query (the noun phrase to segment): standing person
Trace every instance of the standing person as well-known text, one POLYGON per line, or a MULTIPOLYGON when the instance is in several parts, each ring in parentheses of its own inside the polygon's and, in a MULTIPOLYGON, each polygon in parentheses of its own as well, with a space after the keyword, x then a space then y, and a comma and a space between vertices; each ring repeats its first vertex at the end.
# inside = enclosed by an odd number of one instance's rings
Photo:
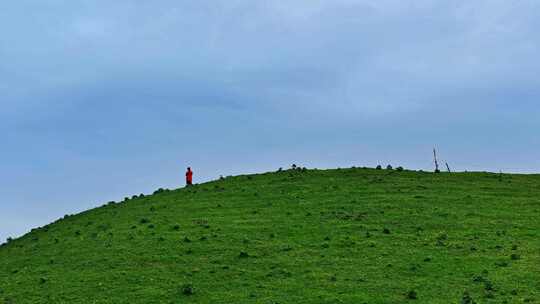
POLYGON ((192 171, 190 167, 187 168, 186 177, 186 186, 192 186, 193 171, 192 171))

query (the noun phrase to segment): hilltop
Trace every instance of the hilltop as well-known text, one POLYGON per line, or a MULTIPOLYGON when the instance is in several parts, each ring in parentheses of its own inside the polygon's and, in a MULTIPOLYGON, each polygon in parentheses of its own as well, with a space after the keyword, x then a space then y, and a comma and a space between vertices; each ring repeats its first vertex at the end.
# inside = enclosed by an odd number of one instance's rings
POLYGON ((0 246, 0 303, 12 304, 33 303, 367 303, 540 303, 540 176, 481 173, 439 173, 351 168, 332 170, 294 170, 232 177, 177 190, 159 190, 152 195, 138 196, 61 219, 0 246))

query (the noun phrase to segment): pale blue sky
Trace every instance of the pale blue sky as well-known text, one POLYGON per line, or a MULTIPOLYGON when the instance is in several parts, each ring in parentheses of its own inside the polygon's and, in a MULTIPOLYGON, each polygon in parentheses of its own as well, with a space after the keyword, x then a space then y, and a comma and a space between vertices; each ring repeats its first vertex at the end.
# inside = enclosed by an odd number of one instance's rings
POLYGON ((0 241, 9 236, 17 236, 60 217, 138 193, 181 186, 185 166, 194 166, 196 182, 227 175, 272 170, 295 163, 320 168, 393 164, 418 169, 431 169, 431 147, 438 146, 442 159, 456 169, 525 172, 539 172, 540 62, 540 1, 317 0, 279 1, 225 0, 169 1, 101 1, 19 0, 0 3, 0 241))

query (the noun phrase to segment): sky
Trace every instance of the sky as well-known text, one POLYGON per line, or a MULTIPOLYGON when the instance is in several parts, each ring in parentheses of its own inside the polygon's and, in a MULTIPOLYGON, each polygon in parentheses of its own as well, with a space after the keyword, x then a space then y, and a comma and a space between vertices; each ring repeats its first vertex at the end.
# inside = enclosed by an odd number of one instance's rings
POLYGON ((192 166, 198 183, 229 175, 270 171, 296 164, 310 168, 391 165, 414 169, 433 170, 432 149, 436 146, 441 160, 456 170, 528 173, 540 172, 539 148, 540 110, 540 34, 540 1, 480 0, 476 1, 384 0, 205 0, 191 1, 19 0, 0 3, 0 241, 17 236, 62 217, 135 194, 150 193, 160 187, 181 188, 185 167, 192 166))

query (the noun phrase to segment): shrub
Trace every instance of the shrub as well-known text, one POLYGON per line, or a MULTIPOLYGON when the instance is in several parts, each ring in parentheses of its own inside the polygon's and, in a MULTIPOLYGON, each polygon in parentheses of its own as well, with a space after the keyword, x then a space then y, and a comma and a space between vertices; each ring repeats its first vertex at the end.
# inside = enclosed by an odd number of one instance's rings
POLYGON ((194 289, 192 284, 185 284, 181 286, 181 291, 183 295, 189 296, 194 294, 194 289))
POLYGON ((417 292, 413 290, 410 290, 407 294, 407 298, 413 300, 417 299, 417 292))
POLYGON ((476 304, 476 303, 467 291, 465 291, 462 297, 461 304, 476 304))
POLYGON ((376 170, 382 170, 382 166, 381 165, 377 165, 376 170))
POLYGON ((388 228, 384 228, 383 231, 384 234, 390 234, 390 230, 388 228))
POLYGON ((508 262, 504 261, 499 261, 495 263, 496 266, 501 267, 507 267, 509 266, 508 262))
POLYGON ((179 231, 180 229, 180 225, 174 225, 172 229, 176 231, 179 231))
POLYGON ((150 220, 146 218, 142 218, 140 221, 141 225, 142 224, 150 223, 150 220))
POLYGON ((404 168, 401 166, 400 166, 396 168, 396 171, 400 172, 404 171, 404 168))
POLYGON ((393 167, 391 165, 387 165, 386 169, 389 170, 393 170, 393 167))
POLYGON ((246 252, 242 251, 241 253, 240 251, 239 258, 248 258, 249 256, 250 255, 246 252))

